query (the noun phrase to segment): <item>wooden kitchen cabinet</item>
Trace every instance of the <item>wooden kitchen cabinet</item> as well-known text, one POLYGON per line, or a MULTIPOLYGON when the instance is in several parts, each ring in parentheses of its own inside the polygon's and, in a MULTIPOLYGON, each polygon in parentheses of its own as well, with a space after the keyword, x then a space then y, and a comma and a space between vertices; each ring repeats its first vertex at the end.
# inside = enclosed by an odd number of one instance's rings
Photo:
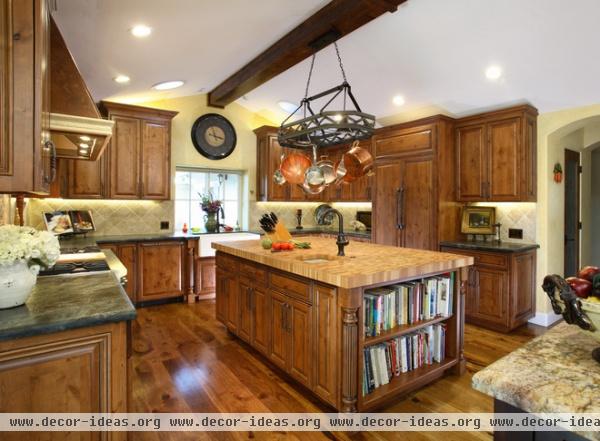
POLYGON ((105 157, 103 156, 95 161, 79 160, 60 160, 62 166, 66 166, 65 183, 64 188, 61 192, 63 197, 77 199, 100 199, 105 198, 106 194, 104 175, 106 171, 106 164, 105 157))
POLYGON ((139 288, 137 301, 145 301, 180 296, 184 295, 184 279, 185 275, 184 270, 184 254, 185 246, 184 242, 170 241, 164 241, 162 242, 143 242, 139 244, 138 249, 139 256, 138 261, 138 278, 139 288))
POLYGON ((0 46, 0 193, 34 193, 47 194, 56 175, 56 151, 49 137, 50 87, 49 59, 50 55, 50 20, 47 0, 5 0, 0 7, 0 36, 5 43, 0 46))
POLYGON ((137 243, 102 243, 98 245, 102 249, 110 249, 127 269, 127 282, 125 288, 126 292, 133 303, 137 302, 137 286, 138 264, 137 243))
POLYGON ((216 286, 216 266, 214 257, 195 257, 194 276, 194 294, 198 296, 209 296, 214 295, 216 286))
MULTIPOLYGON (((0 342, 0 413, 127 413, 127 322, 120 322, 42 335, 16 339, 0 342)), ((43 438, 55 440, 90 439, 89 432, 47 432, 43 438)), ((2 440, 40 440, 40 432, 4 432, 2 440)), ((127 432, 107 432, 105 440, 127 440, 127 432)), ((100 439, 100 431, 97 437, 92 439, 100 439)))
POLYGON ((239 282, 238 295, 239 293, 238 301, 240 313, 239 316, 238 336, 243 340, 249 343, 251 339, 252 331, 252 322, 253 322, 251 301, 252 293, 252 282, 248 279, 240 277, 239 282))
POLYGON ((513 202, 536 202, 536 152, 537 148, 536 131, 537 110, 528 104, 460 119, 456 123, 456 156, 457 200, 465 202, 476 201, 513 202))
POLYGON ((472 250, 448 246, 442 246, 441 251, 470 256, 474 257, 475 263, 468 271, 467 284, 467 298, 465 310, 465 320, 476 325, 503 332, 509 332, 524 324, 535 315, 535 295, 536 253, 535 249, 515 253, 472 250))
POLYGON ((178 112, 127 105, 109 102, 102 102, 101 107, 107 117, 115 122, 113 135, 105 153, 105 172, 93 176, 101 181, 98 185, 105 189, 103 198, 114 199, 136 199, 166 200, 170 198, 171 176, 171 120, 178 112))
POLYGON ((437 250, 440 241, 456 239, 460 234, 459 229, 460 205, 455 201, 454 168, 446 166, 454 159, 453 128, 452 120, 442 115, 413 122, 390 127, 380 130, 373 138, 373 147, 376 158, 374 171, 373 226, 373 242, 381 244, 412 248, 437 250))

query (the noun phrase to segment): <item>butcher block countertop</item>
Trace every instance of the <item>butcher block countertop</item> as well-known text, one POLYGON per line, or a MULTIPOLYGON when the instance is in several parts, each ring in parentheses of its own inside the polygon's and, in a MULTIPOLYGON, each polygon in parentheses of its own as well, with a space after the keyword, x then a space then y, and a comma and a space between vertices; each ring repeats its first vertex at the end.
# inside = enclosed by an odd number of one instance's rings
POLYGON ((473 264, 473 258, 454 254, 395 247, 366 243, 352 242, 345 249, 346 257, 337 257, 337 247, 335 239, 314 237, 294 237, 299 241, 311 242, 311 249, 296 249, 292 251, 273 252, 262 248, 260 240, 235 241, 223 243, 215 242, 211 246, 218 251, 294 274, 335 286, 348 289, 415 278, 430 274, 453 270, 473 264))

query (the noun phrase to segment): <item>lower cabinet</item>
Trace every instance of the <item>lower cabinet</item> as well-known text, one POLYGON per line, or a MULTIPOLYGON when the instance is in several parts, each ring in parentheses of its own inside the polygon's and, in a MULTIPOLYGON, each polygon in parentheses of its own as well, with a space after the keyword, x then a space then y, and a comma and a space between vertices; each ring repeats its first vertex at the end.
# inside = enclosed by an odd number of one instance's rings
POLYGON ((467 281, 467 289, 465 311, 465 318, 466 322, 498 331, 508 332, 524 324, 535 315, 535 304, 536 250, 515 253, 484 251, 475 251, 447 246, 443 246, 440 250, 474 257, 475 263, 469 270, 467 281))
POLYGON ((195 285, 200 284, 200 289, 209 293, 214 291, 214 258, 208 258, 201 267, 197 263, 198 259, 193 256, 186 261, 186 255, 190 248, 186 241, 178 240, 174 241, 142 242, 115 242, 99 243, 99 248, 112 250, 127 270, 127 282, 125 290, 133 303, 178 297, 189 293, 191 279, 195 285), (188 264, 192 258, 196 265, 188 264))
POLYGON ((263 354, 276 366, 316 394, 325 402, 337 406, 338 375, 337 354, 338 343, 336 297, 335 288, 269 269, 249 261, 218 253, 216 260, 216 317, 233 333, 263 354))
POLYGON ((197 295, 205 296, 214 294, 216 285, 215 262, 214 257, 195 257, 194 274, 194 294, 197 295))
MULTIPOLYGON (((0 412, 62 413, 66 412, 103 413, 127 413, 127 322, 120 322, 0 342, 0 412)), ((2 440, 65 439, 100 439, 102 434, 79 436, 72 432, 51 432, 44 435, 40 433, 7 432, 2 435, 2 440)), ((124 432, 106 432, 101 439, 114 440, 126 440, 128 434, 124 432)))

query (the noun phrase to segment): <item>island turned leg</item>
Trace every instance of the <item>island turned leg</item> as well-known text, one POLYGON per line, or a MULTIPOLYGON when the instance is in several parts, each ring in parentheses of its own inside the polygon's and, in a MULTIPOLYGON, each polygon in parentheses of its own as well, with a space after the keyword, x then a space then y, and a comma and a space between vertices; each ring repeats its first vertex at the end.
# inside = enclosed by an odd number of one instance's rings
POLYGON ((466 371, 466 361, 464 355, 464 339, 465 317, 465 311, 468 274, 469 267, 464 267, 456 271, 458 291, 456 298, 456 323, 458 336, 457 351, 458 363, 452 370, 454 374, 463 375, 466 371))
POLYGON ((342 307, 342 408, 342 412, 357 412, 358 367, 358 308, 350 308, 342 307))
POLYGON ((198 242, 197 240, 189 240, 186 242, 187 250, 187 257, 185 261, 184 282, 185 280, 185 294, 187 303, 194 303, 196 299, 196 296, 194 292, 194 266, 196 254, 196 250, 198 242))

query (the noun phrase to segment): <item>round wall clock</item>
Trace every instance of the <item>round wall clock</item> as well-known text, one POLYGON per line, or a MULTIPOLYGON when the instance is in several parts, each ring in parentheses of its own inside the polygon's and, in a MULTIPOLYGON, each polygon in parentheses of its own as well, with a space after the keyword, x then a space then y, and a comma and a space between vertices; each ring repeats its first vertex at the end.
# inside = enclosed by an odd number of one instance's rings
POLYGON ((232 153, 236 146, 237 138, 235 130, 232 124, 224 117, 218 114, 210 113, 201 116, 195 121, 192 127, 191 134, 192 141, 197 151, 204 156, 210 159, 215 160, 224 159, 232 153))

